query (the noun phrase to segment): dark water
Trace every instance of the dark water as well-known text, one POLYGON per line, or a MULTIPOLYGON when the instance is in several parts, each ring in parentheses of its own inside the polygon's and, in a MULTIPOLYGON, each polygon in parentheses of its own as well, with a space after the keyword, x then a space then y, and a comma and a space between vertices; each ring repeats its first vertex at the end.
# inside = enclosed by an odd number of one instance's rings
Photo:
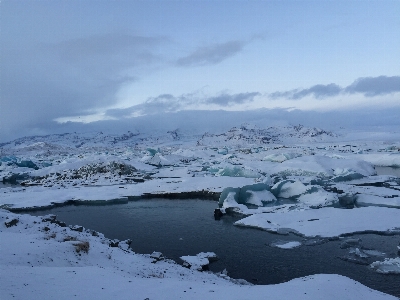
MULTIPOLYGON (((346 262, 339 258, 349 254, 349 249, 340 249, 340 241, 333 241, 313 246, 304 246, 288 250, 267 246, 277 240, 302 241, 302 238, 294 235, 285 236, 272 234, 259 230, 239 227, 231 225, 239 218, 225 216, 218 221, 214 220, 213 211, 217 206, 217 202, 201 200, 145 199, 124 204, 100 206, 69 206, 28 213, 35 215, 56 214, 58 219, 70 225, 80 225, 103 233, 107 238, 133 239, 132 247, 135 252, 140 253, 162 252, 165 256, 180 262, 179 256, 194 255, 200 252, 212 251, 218 255, 219 261, 210 264, 210 270, 216 272, 227 269, 228 275, 234 278, 243 278, 255 284, 276 284, 295 278, 320 273, 331 273, 345 275, 370 287, 400 297, 400 275, 383 275, 370 270, 368 266, 346 262)), ((362 239, 362 246, 384 252, 391 257, 396 257, 397 247, 400 240, 400 236, 382 236, 369 234, 353 236, 362 239)), ((383 260, 383 257, 371 260, 383 260)))
POLYGON ((390 175, 398 177, 400 177, 400 168, 390 167, 374 166, 376 167, 374 167, 377 173, 377 175, 390 175))

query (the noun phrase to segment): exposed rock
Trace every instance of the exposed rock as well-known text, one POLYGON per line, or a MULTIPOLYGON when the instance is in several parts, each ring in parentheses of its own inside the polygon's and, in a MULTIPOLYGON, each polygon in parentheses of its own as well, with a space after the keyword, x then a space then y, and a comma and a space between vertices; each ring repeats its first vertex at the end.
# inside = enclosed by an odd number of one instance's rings
POLYGON ((5 226, 8 228, 12 226, 16 226, 19 221, 18 219, 12 219, 11 221, 7 222, 5 222, 5 226))

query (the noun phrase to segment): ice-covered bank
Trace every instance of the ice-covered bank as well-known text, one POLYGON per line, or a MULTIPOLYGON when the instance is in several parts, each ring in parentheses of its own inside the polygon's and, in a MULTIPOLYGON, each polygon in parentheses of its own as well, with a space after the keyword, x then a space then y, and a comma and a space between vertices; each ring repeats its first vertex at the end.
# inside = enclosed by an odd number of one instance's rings
POLYGON ((269 213, 255 214, 247 217, 236 222, 234 225, 258 228, 271 232, 282 233, 293 232, 308 237, 313 237, 317 236, 324 237, 336 237, 344 234, 364 232, 370 232, 394 234, 400 234, 400 210, 381 207, 368 207, 349 209, 341 209, 330 207, 326 207, 318 209, 294 210, 283 213, 269 213))
POLYGON ((242 285, 224 276, 188 269, 168 260, 155 260, 149 255, 135 254, 128 249, 127 242, 120 242, 118 246, 98 233, 79 227, 72 229, 60 226, 51 217, 43 218, 14 214, 0 209, 0 241, 1 245, 0 266, 0 290, 2 299, 31 299, 40 296, 41 299, 200 299, 263 299, 267 298, 280 299, 394 299, 397 298, 374 290, 344 276, 320 274, 292 280, 281 284, 265 286, 242 285))
POLYGON ((13 209, 18 208, 44 207, 53 205, 55 203, 61 204, 70 200, 80 201, 107 201, 115 199, 127 199, 131 196, 141 196, 147 194, 183 193, 200 191, 211 192, 220 192, 227 186, 240 186, 244 183, 252 183, 253 179, 249 178, 231 177, 190 177, 186 178, 167 178, 155 179, 138 184, 132 184, 110 185, 94 187, 81 186, 64 188, 52 188, 37 186, 26 188, 22 187, 14 188, 4 188, 0 190, 0 206, 13 209))

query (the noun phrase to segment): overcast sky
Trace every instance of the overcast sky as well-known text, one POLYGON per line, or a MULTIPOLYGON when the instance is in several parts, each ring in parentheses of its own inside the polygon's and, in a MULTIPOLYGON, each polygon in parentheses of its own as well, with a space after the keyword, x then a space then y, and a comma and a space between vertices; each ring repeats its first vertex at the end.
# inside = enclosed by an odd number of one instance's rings
MULTIPOLYGON (((134 117, 186 110, 224 110, 285 109, 321 113, 345 111, 398 111, 400 107, 400 1, 362 1, 300 1, 136 1, 68 0, 34 1, 2 0, 0 4, 1 22, 0 141, 28 134, 41 134, 66 122, 89 123, 104 120, 126 120, 134 117)), ((386 121, 382 115, 382 126, 386 121)))

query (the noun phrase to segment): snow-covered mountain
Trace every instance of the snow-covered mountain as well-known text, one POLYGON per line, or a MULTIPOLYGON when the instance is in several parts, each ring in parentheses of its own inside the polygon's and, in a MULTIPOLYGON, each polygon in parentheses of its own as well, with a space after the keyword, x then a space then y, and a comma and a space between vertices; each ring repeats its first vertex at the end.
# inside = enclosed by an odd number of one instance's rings
POLYGON ((106 134, 102 132, 84 133, 68 133, 39 136, 32 136, 20 138, 0 145, 1 151, 7 154, 12 151, 14 154, 38 151, 42 153, 48 151, 55 152, 85 150, 89 149, 102 148, 138 147, 145 146, 159 145, 171 143, 176 144, 181 144, 187 142, 193 142, 200 146, 216 146, 220 145, 231 146, 238 146, 261 145, 279 143, 298 143, 329 140, 338 136, 334 133, 322 129, 306 127, 301 125, 293 126, 260 128, 254 125, 244 124, 239 127, 234 127, 225 132, 219 133, 211 133, 207 132, 201 135, 191 133, 187 133, 183 130, 179 129, 163 132, 151 133, 135 131, 128 131, 122 134, 106 134))
POLYGON ((295 142, 299 143, 306 142, 321 141, 331 139, 338 136, 337 135, 329 131, 317 128, 311 128, 300 125, 295 126, 273 127, 269 127, 265 129, 250 125, 251 124, 244 124, 241 126, 232 128, 227 132, 220 134, 215 134, 205 133, 197 142, 198 145, 220 145, 231 146, 235 145, 237 146, 260 145, 279 143, 291 143, 295 142))

